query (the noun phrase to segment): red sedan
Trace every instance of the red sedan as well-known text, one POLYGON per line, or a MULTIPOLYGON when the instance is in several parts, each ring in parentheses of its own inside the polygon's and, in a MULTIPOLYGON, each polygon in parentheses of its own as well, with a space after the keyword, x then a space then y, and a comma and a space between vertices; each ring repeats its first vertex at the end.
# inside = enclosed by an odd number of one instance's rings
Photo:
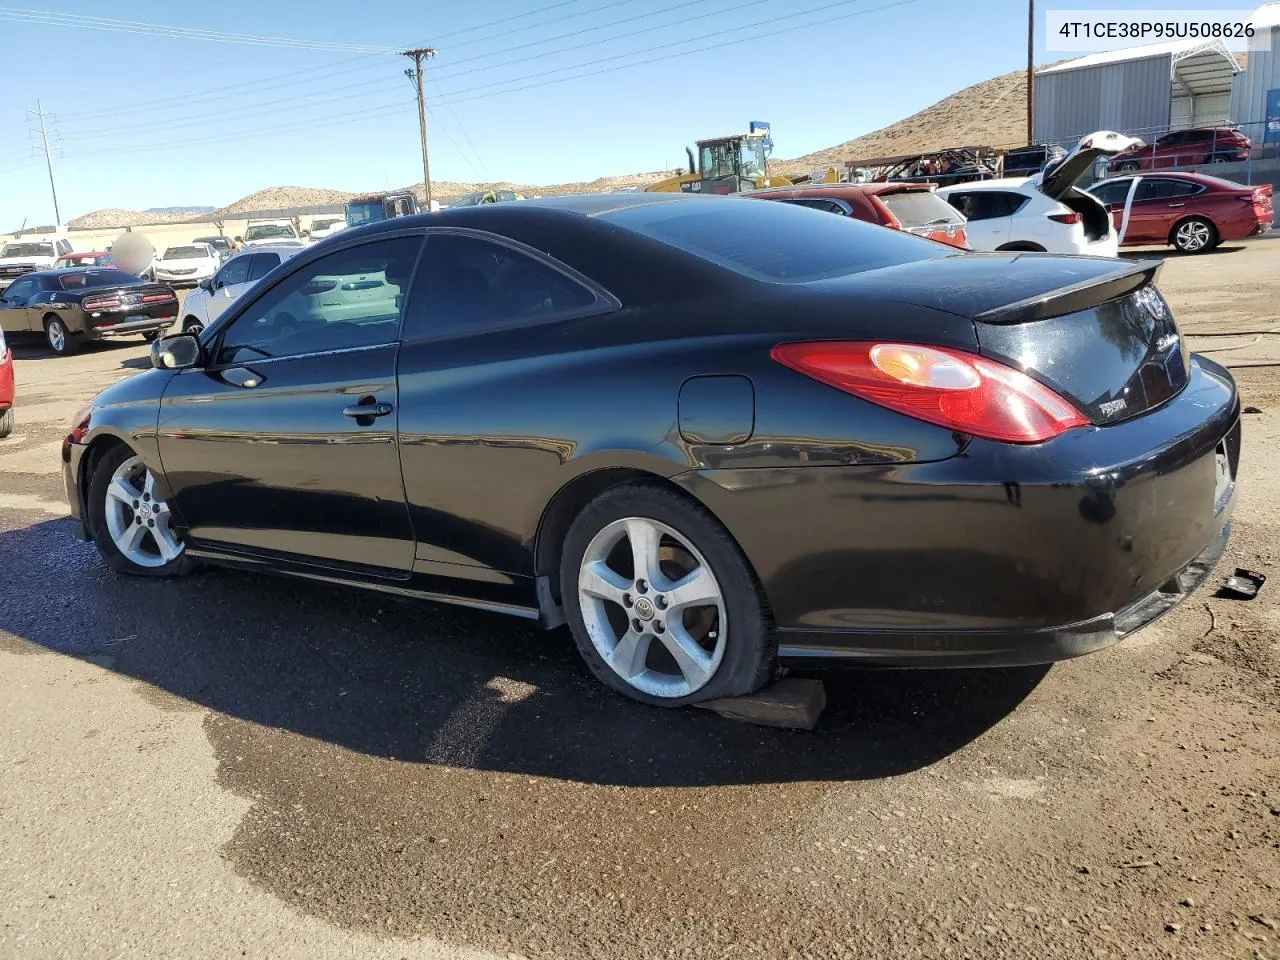
POLYGON ((1270 184, 1251 187, 1201 174, 1170 172, 1114 178, 1094 185, 1088 190, 1106 205, 1111 212, 1122 246, 1150 244, 1171 244, 1183 253, 1201 253, 1212 249, 1223 241, 1237 240, 1269 231, 1274 224, 1273 190, 1270 184))
POLYGON ((1231 127, 1210 127, 1189 129, 1169 133, 1149 145, 1138 146, 1117 155, 1108 162, 1108 169, 1113 172, 1124 173, 1157 168, 1243 161, 1249 159, 1252 143, 1246 135, 1231 127))
POLYGON ((936 185, 931 183, 886 182, 857 184, 837 183, 820 183, 744 192, 741 196, 779 201, 818 209, 918 235, 969 251, 964 217, 943 199, 935 195, 936 185))
POLYGON ((13 407, 15 391, 12 353, 5 340, 3 332, 0 330, 0 438, 8 436, 12 431, 14 420, 13 407))

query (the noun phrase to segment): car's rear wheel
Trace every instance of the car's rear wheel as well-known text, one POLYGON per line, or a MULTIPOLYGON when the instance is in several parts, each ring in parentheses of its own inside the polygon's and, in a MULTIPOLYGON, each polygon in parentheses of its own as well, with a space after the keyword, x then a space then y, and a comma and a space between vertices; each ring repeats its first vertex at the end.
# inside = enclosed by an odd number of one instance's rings
POLYGON ((107 452, 98 463, 90 483, 88 506, 96 546, 106 563, 118 572, 149 576, 173 576, 188 573, 195 564, 186 554, 185 546, 172 526, 169 506, 157 496, 155 477, 138 456, 128 447, 121 445, 107 452))
POLYGON ((1115 167, 1116 171, 1120 173, 1131 173, 1139 170, 1139 165, 1135 162, 1130 161, 1128 162, 1122 162, 1115 167))
POLYGON ((204 324, 195 317, 187 317, 183 324, 183 332, 187 334, 198 336, 204 330, 204 324))
POLYGON ((1210 164, 1224 164, 1232 161, 1233 158, 1220 154, 1210 156, 1209 161, 1210 164))
POLYGON ((633 483, 610 489, 589 504, 572 524, 565 542, 561 568, 562 603, 577 646, 593 675, 611 688, 641 702, 662 706, 678 706, 703 700, 751 693, 770 679, 777 650, 762 593, 739 547, 714 517, 679 493, 649 484, 633 483))
POLYGON ((59 318, 55 316, 46 318, 44 325, 48 347, 57 355, 64 355, 74 352, 76 346, 64 322, 59 318))
POLYGON ((14 412, 12 406, 0 414, 0 439, 9 436, 12 432, 14 425, 14 412))
POLYGON ((1201 217, 1192 217, 1178 224, 1173 231, 1171 242, 1182 253, 1201 253, 1212 249, 1218 244, 1218 234, 1213 222, 1201 217))

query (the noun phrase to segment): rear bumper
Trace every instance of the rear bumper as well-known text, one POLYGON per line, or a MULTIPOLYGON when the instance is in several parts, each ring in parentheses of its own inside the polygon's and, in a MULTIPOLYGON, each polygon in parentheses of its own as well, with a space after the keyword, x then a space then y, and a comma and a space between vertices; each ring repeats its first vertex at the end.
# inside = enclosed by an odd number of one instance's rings
POLYGON ((93 340, 136 335, 144 333, 157 332, 169 329, 176 321, 176 316, 143 319, 141 320, 120 322, 107 326, 88 326, 84 332, 85 338, 93 340))
POLYGON ((1116 642, 1172 607, 1213 570, 1228 536, 1240 451, 1240 406, 1234 383, 1224 368, 1197 356, 1189 385, 1164 407, 1110 427, 1075 430, 1041 445, 1021 446, 972 440, 962 454, 937 462, 887 466, 765 468, 698 472, 677 478, 726 524, 750 560, 765 590, 777 625, 780 656, 790 660, 847 661, 884 666, 966 666, 1041 663, 1077 656, 1116 642), (1218 491, 1219 450, 1228 460, 1230 483, 1218 491))
POLYGON ((14 372, 12 360, 12 351, 6 346, 4 352, 0 354, 0 411, 6 410, 13 405, 15 394, 15 387, 14 372))

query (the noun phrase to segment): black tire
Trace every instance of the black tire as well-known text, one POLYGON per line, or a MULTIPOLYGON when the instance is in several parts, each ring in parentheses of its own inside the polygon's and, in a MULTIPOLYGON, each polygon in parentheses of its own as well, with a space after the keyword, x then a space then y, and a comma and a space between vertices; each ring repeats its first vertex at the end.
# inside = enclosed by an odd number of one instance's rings
POLYGON ((134 562, 120 552, 112 538, 105 517, 106 489, 114 473, 123 463, 136 455, 132 449, 122 444, 112 448, 97 461, 90 481, 87 506, 89 525, 92 530, 95 544, 104 561, 115 571, 132 575, 150 577, 174 577, 188 574, 196 568, 196 562, 185 553, 163 566, 147 567, 134 562))
POLYGON ((1209 158, 1209 164, 1224 164, 1233 161, 1234 158, 1225 155, 1217 154, 1219 155, 1214 155, 1209 158))
POLYGON ((161 331, 145 332, 141 335, 146 343, 152 343, 159 339, 164 334, 161 331))
POLYGON ((1213 222, 1207 218, 1195 216, 1176 223, 1171 232, 1169 241, 1180 253, 1191 255, 1209 252, 1220 244, 1220 236, 1213 222), (1209 239, 1201 246, 1190 246, 1184 239, 1183 229, 1198 225, 1206 229, 1209 239))
POLYGON ((184 320, 182 329, 183 333, 199 336, 204 328, 204 324, 195 317, 188 317, 184 320))
POLYGON ((678 493, 649 482, 631 482, 611 488, 589 503, 576 518, 565 537, 560 574, 562 605, 577 647, 592 674, 608 687, 632 699, 654 706, 675 707, 717 698, 750 694, 765 685, 776 671, 776 640, 764 595, 741 549, 716 518, 695 502, 678 493), (615 521, 632 517, 651 518, 677 531, 701 553, 721 587, 729 627, 723 658, 708 682, 691 694, 681 697, 654 696, 634 688, 607 664, 593 643, 583 618, 578 592, 579 569, 586 550, 596 534, 615 521))
POLYGON ((14 412, 12 406, 0 415, 0 439, 9 436, 12 432, 14 425, 14 412))
POLYGON ((1139 171, 1139 164, 1135 162, 1130 161, 1120 163, 1114 168, 1117 173, 1131 173, 1139 171))
POLYGON ((47 345, 51 351, 60 356, 66 356, 76 351, 78 345, 73 339, 71 334, 63 321, 56 316, 46 317, 44 324, 47 345))

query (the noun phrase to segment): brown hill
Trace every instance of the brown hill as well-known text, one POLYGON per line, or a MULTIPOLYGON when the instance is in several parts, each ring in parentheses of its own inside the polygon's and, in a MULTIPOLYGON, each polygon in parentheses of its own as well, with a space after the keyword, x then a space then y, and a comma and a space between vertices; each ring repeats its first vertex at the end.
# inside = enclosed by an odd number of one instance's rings
POLYGON ((846 161, 930 151, 953 146, 978 145, 997 147, 1014 147, 1026 144, 1026 71, 1015 71, 968 87, 896 123, 837 145, 780 164, 781 172, 831 165, 841 169, 846 161))

